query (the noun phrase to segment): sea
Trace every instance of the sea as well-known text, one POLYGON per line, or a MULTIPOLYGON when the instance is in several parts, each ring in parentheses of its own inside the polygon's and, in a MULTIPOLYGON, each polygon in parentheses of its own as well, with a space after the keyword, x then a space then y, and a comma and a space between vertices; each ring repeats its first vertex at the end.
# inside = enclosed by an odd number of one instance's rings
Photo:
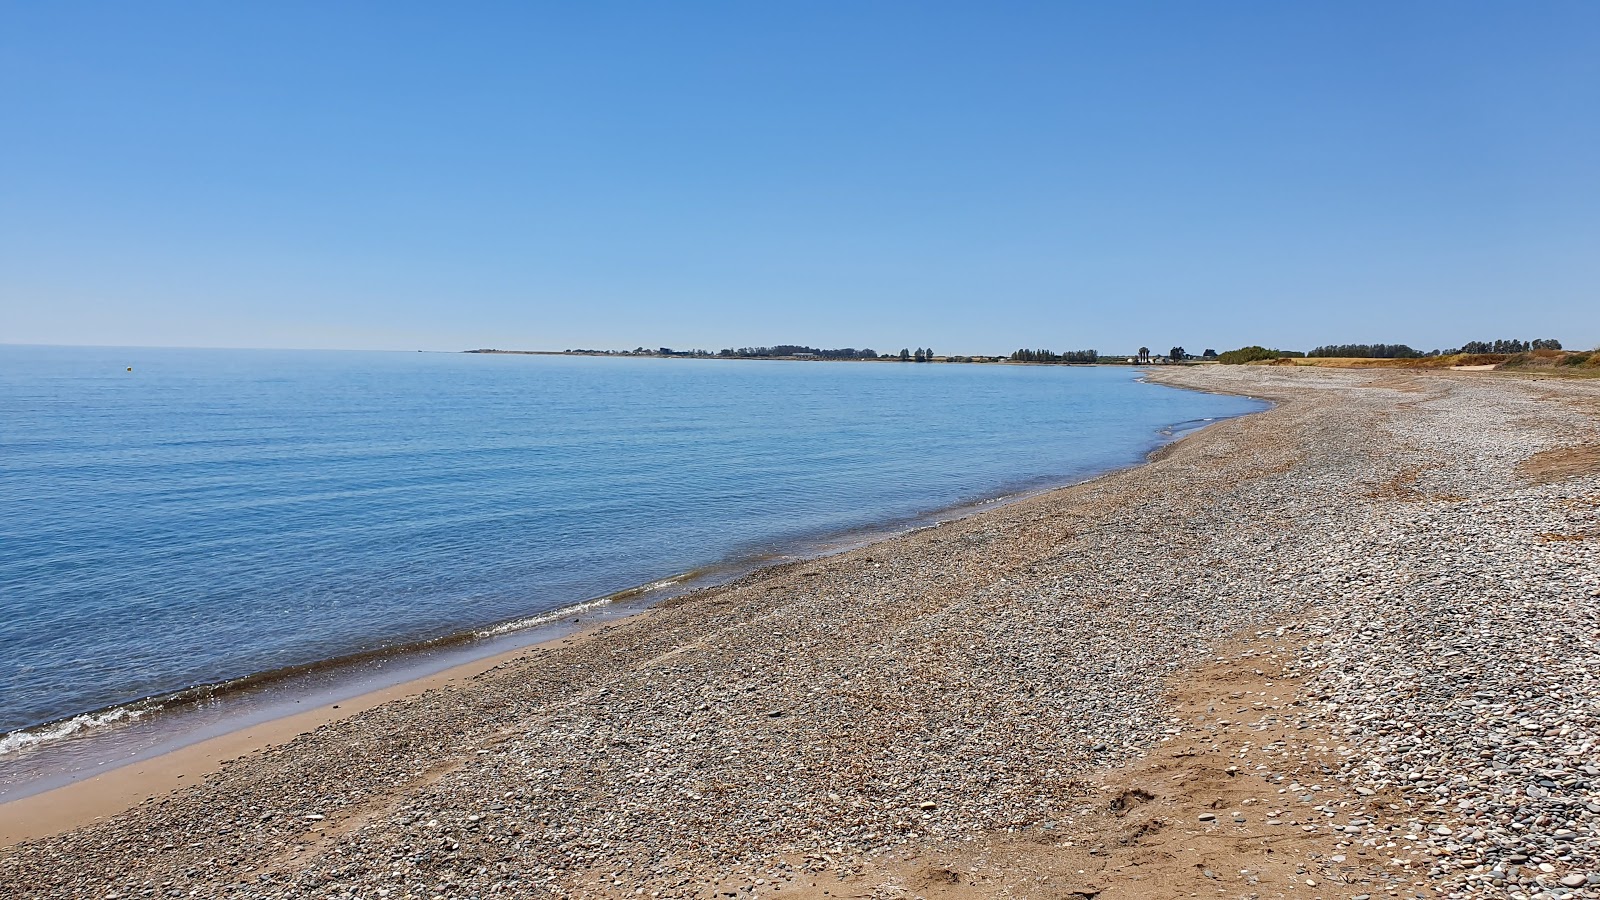
POLYGON ((348 663, 366 679, 400 678, 548 633, 549 624, 638 606, 776 561, 811 556, 1141 462, 1151 450, 1194 427, 1264 408, 1261 401, 1150 385, 1133 368, 470 354, 0 346, 0 790, 66 759, 79 771, 138 756, 112 735, 190 706, 210 711, 191 736, 227 727, 229 695, 348 663))

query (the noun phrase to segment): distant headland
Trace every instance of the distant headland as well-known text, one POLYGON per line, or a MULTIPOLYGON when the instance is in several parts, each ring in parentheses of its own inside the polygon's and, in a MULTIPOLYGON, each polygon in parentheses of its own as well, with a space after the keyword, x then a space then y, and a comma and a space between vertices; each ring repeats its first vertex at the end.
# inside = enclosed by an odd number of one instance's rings
POLYGON ((1209 348, 1195 355, 1176 345, 1162 355, 1142 346, 1127 355, 1104 355, 1093 349, 1058 352, 1047 349, 1018 349, 1007 355, 939 355, 930 347, 905 348, 888 353, 850 347, 830 349, 797 344, 727 348, 714 352, 702 349, 647 348, 642 346, 629 350, 574 349, 558 350, 511 350, 484 348, 462 351, 477 354, 540 355, 831 362, 1064 365, 1294 365, 1343 368, 1388 367, 1419 369, 1548 369, 1560 374, 1600 374, 1600 351, 1565 351, 1560 341, 1551 338, 1530 340, 1508 339, 1465 342, 1461 347, 1420 351, 1404 343, 1325 344, 1306 352, 1252 345, 1221 352, 1209 348))
POLYGON ((938 363, 1142 364, 1157 361, 1146 351, 1126 356, 1103 356, 1093 349, 1058 353, 1047 350, 1018 350, 1007 356, 993 355, 937 355, 931 347, 903 348, 897 352, 882 353, 870 348, 819 348, 803 345, 779 344, 771 346, 727 348, 714 352, 702 349, 682 350, 665 347, 653 349, 640 346, 632 350, 570 349, 558 351, 532 351, 485 348, 463 351, 478 354, 557 355, 707 359, 757 359, 761 360, 938 363))

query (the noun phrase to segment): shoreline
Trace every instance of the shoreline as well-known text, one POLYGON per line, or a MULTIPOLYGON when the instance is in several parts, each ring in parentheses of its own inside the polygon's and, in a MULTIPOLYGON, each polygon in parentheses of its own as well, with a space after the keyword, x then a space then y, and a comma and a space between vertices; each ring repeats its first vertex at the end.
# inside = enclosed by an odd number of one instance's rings
MULTIPOLYGON (((886 355, 876 357, 722 356, 714 354, 703 356, 684 354, 637 353, 629 351, 555 351, 474 349, 457 351, 434 351, 489 356, 554 356, 620 359, 649 359, 733 361, 904 363, 919 364, 915 360, 886 355)), ((999 365, 1136 368, 1201 366, 1215 364, 1209 361, 1188 361, 1181 363, 1142 363, 1134 361, 1132 357, 1119 357, 1114 354, 1107 356, 1108 362, 1052 362, 1011 359, 1007 357, 974 356, 939 357, 922 360, 922 364, 999 365)))
POLYGON ((138 761, 119 765, 106 771, 0 804, 0 848, 82 827, 151 800, 155 801, 246 756, 286 743, 303 734, 349 718, 381 704, 404 699, 469 680, 523 656, 578 642, 595 633, 594 627, 465 662, 432 674, 366 692, 340 701, 239 728, 138 761))
MULTIPOLYGON (((96 741, 110 743, 87 756, 100 773, 181 751, 189 746, 299 715, 292 707, 308 700, 325 704, 353 704, 364 696, 432 680, 440 674, 542 646, 611 620, 635 614, 674 594, 671 589, 699 573, 722 574, 712 568, 650 582, 549 611, 428 639, 388 646, 187 687, 176 691, 136 699, 8 732, 2 737, 30 736, 65 728, 60 736, 48 735, 0 755, 0 774, 9 766, 31 762, 34 754, 49 756, 96 741), (220 706, 228 709, 195 723, 177 721, 199 710, 213 711, 220 706), (116 742, 138 728, 147 741, 130 748, 116 742), (71 728, 84 718, 106 720, 71 728)), ((84 763, 68 759, 52 775, 0 781, 0 812, 10 803, 77 782, 84 763), (36 781, 51 782, 43 788, 34 786, 36 781)))
POLYGON ((0 878, 26 898, 121 893, 141 885, 203 896, 509 896, 958 900, 1018 896, 1124 898, 1532 895, 1595 896, 1600 886, 1599 778, 1585 768, 1600 750, 1600 631, 1600 455, 1600 384, 1264 368, 1253 372, 1161 373, 1185 385, 1275 399, 1272 410, 1216 423, 1132 469, 833 555, 769 569, 401 701, 384 703, 224 766, 203 781, 74 831, 0 850, 0 878))
MULTIPOLYGON (((1182 440, 1217 424, 1270 411, 1273 400, 1249 395, 1266 408, 1252 412, 1172 423, 1156 432, 1157 441, 1138 461, 1072 481, 1003 487, 990 496, 841 532, 803 538, 779 551, 731 558, 551 610, 423 640, 188 687, 174 692, 137 699, 8 732, 5 736, 43 732, 88 717, 108 716, 150 705, 130 723, 62 737, 63 743, 101 741, 105 747, 91 747, 87 761, 69 760, 43 774, 0 784, 0 846, 55 833, 127 807, 149 789, 113 776, 131 767, 164 774, 170 790, 179 778, 208 774, 228 759, 276 744, 297 721, 324 724, 346 718, 387 699, 415 694, 437 683, 443 676, 480 671, 479 665, 537 651, 611 622, 645 615, 657 606, 748 579, 766 577, 792 566, 807 564, 1113 477, 1155 461, 1182 440), (114 785, 103 790, 110 799, 89 805, 97 812, 88 819, 38 815, 54 803, 77 805, 75 788, 88 784, 114 785), (239 701, 246 705, 214 722, 184 728, 170 723, 193 706, 239 701), (401 669, 421 667, 423 672, 392 680, 362 667, 392 662, 401 669), (324 718, 290 707, 333 690, 324 718), (126 728, 155 733, 145 748, 126 755, 126 728), (252 715, 253 697, 240 696, 253 691, 265 692, 266 716, 252 715), (419 658, 436 650, 451 654, 439 668, 419 658), (15 823, 30 818, 44 825, 27 830, 15 823), (307 682, 305 676, 325 675, 327 683, 307 682), (571 627, 599 612, 600 621, 571 627), (557 630, 554 637, 538 637, 536 631, 557 630), (514 642, 502 650, 495 646, 496 640, 514 642), (536 639, 519 643, 522 634, 536 639)), ((53 742, 20 748, 12 753, 49 755, 62 747, 53 742)), ((0 754, 0 765, 30 762, 26 756, 8 758, 0 754)))

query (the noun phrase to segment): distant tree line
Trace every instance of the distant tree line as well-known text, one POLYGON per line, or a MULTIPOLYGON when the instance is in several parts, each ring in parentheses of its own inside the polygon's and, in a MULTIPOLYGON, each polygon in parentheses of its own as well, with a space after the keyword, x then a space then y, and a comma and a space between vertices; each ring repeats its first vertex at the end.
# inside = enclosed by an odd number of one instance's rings
MULTIPOLYGON (((568 349, 562 352, 574 354, 636 356, 746 358, 814 358, 843 360, 862 359, 889 359, 898 358, 905 361, 931 362, 936 359, 933 348, 901 349, 898 354, 881 354, 870 348, 820 348, 803 345, 781 344, 769 346, 752 346, 722 349, 714 354, 702 349, 684 350, 662 347, 652 350, 641 346, 631 350, 568 349)), ((972 362, 974 357, 955 357, 951 359, 972 362)), ((470 352, 501 352, 480 350, 470 352)))
MULTIPOLYGON (((1333 357, 1383 359, 1413 359, 1465 354, 1485 354, 1512 355, 1534 351, 1562 351, 1561 341, 1553 339, 1502 339, 1491 341, 1470 341, 1458 348, 1422 352, 1406 344, 1335 344, 1318 346, 1308 353, 1252 345, 1220 353, 1210 348, 1204 350, 1202 358, 1229 364, 1236 364, 1294 357, 1333 357)), ((723 349, 714 354, 703 349, 683 350, 661 347, 653 350, 640 346, 631 351, 568 349, 566 353, 599 355, 746 358, 896 359, 908 362, 933 362, 936 358, 932 347, 904 348, 897 353, 881 354, 870 348, 819 348, 802 345, 781 344, 723 349)), ((1022 349, 1010 353, 1009 360, 1016 362, 1070 364, 1093 364, 1100 361, 1101 355, 1094 349, 1057 352, 1047 349, 1022 349)), ((1196 358, 1181 346, 1173 346, 1165 358, 1173 363, 1196 358)), ((1140 347, 1136 356, 1128 359, 1141 363, 1156 361, 1148 347, 1140 347)), ((983 357, 949 356, 947 362, 980 362, 983 357)), ((474 350, 479 353, 516 351, 474 350)))
POLYGON ((1420 351, 1404 344, 1358 344, 1326 345, 1315 348, 1308 355, 1314 357, 1334 357, 1392 359, 1406 359, 1423 358, 1461 354, 1501 354, 1508 355, 1536 350, 1562 350, 1560 342, 1554 339, 1537 339, 1530 341, 1511 339, 1502 339, 1493 341, 1471 341, 1458 348, 1440 350, 1420 351))
POLYGON ((726 358, 758 358, 808 356, 829 359, 877 359, 880 355, 871 348, 857 350, 853 348, 824 349, 800 345, 774 345, 774 346, 731 348, 721 350, 717 355, 726 358))
POLYGON ((1010 360, 1020 362, 1080 364, 1089 364, 1096 363, 1099 358, 1098 352, 1094 349, 1069 351, 1058 353, 1045 349, 1019 349, 1011 354, 1010 360))
POLYGON ((1273 360, 1288 357, 1303 357, 1307 355, 1303 352, 1272 349, 1266 348, 1259 345, 1252 345, 1242 348, 1223 352, 1217 355, 1218 362, 1225 364, 1240 364, 1259 361, 1273 360))
POLYGON ((762 358, 808 356, 827 359, 866 359, 897 358, 904 361, 930 362, 935 359, 933 348, 904 348, 896 354, 881 354, 870 348, 858 350, 854 348, 824 349, 800 345, 776 345, 769 347, 748 347, 722 350, 717 355, 722 357, 743 358, 762 358))
POLYGON ((1562 349, 1561 343, 1554 339, 1537 339, 1530 341, 1509 339, 1491 341, 1471 341, 1458 348, 1422 352, 1406 344, 1344 344, 1319 346, 1308 353, 1272 349, 1254 345, 1217 354, 1219 362, 1235 364, 1269 360, 1287 357, 1299 357, 1389 359, 1415 359, 1464 354, 1488 354, 1511 355, 1540 350, 1558 351, 1562 349))
POLYGON ((1306 355, 1312 357, 1338 357, 1392 359, 1421 358, 1425 354, 1404 344, 1357 344, 1327 345, 1316 347, 1306 355))
POLYGON ((627 356, 661 356, 707 358, 713 355, 708 351, 702 349, 688 350, 675 350, 671 348, 662 347, 654 350, 640 346, 632 350, 608 350, 577 348, 569 348, 561 351, 566 354, 586 355, 627 356))
POLYGON ((1527 352, 1534 350, 1562 350, 1559 340, 1551 339, 1537 339, 1530 341, 1511 339, 1491 341, 1471 341, 1456 349, 1443 350, 1441 355, 1452 355, 1457 353, 1472 354, 1511 354, 1527 352))

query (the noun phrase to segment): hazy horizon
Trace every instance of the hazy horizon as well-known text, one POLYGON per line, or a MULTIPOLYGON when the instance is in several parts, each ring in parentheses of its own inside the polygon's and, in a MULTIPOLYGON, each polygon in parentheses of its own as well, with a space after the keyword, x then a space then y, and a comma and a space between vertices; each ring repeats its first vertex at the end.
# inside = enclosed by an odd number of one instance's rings
MULTIPOLYGON (((0 347, 56 347, 66 349, 195 350, 289 352, 466 353, 490 350, 514 354, 520 353, 551 354, 610 352, 619 355, 643 348, 653 353, 666 346, 659 343, 622 346, 569 347, 563 348, 497 346, 450 348, 386 347, 328 347, 187 345, 181 344, 108 344, 45 342, 5 342, 0 347)), ((1251 341, 1202 346, 1167 342, 1159 346, 1148 342, 1116 346, 1111 349, 1100 347, 1052 346, 1045 347, 1020 345, 1005 349, 980 349, 928 347, 939 357, 963 356, 982 357, 1010 356, 1016 350, 1043 349, 1061 352, 1072 350, 1093 350, 1106 358, 1132 356, 1141 347, 1147 347, 1153 356, 1162 356, 1175 347, 1183 347, 1187 354, 1198 358, 1207 348, 1220 353, 1253 345, 1267 346, 1271 349, 1303 353, 1335 342, 1300 347, 1251 341)), ((874 346, 847 342, 810 344, 818 349, 872 349, 882 356, 897 354, 902 347, 914 352, 925 345, 903 344, 874 346)), ((715 354, 725 347, 684 344, 667 348, 676 352, 702 350, 715 354)), ((774 346, 791 341, 735 342, 726 349, 774 346)), ((1456 348, 1465 340, 1437 346, 1407 345, 1422 353, 1456 348)), ((1563 348, 1569 350, 1589 350, 1595 347, 1562 341, 1563 348)), ((1531 336, 1499 335, 1487 339, 1508 338, 1532 340, 1531 336)), ((1339 342, 1342 343, 1408 343, 1403 341, 1339 342)), ((1483 340, 1486 335, 1470 340, 1483 340)))

